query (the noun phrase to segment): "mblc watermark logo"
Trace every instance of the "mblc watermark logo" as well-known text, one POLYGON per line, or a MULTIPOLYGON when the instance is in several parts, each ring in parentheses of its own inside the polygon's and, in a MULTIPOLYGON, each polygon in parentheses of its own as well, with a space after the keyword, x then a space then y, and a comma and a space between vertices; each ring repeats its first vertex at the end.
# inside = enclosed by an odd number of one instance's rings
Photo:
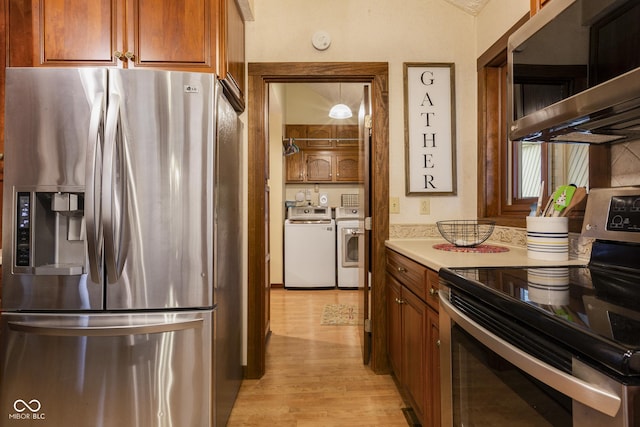
POLYGON ((45 414, 42 409, 42 405, 40 401, 36 399, 32 399, 28 401, 21 399, 16 399, 13 404, 13 408, 15 412, 8 414, 9 420, 45 420, 45 414))

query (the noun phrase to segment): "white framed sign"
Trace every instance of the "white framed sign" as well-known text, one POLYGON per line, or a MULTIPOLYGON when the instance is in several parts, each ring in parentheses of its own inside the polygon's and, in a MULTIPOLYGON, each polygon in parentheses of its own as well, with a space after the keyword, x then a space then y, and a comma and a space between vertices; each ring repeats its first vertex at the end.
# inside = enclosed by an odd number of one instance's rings
POLYGON ((455 136, 455 68, 453 63, 404 63, 405 132, 405 155, 406 195, 455 195, 457 191, 456 175, 455 136))

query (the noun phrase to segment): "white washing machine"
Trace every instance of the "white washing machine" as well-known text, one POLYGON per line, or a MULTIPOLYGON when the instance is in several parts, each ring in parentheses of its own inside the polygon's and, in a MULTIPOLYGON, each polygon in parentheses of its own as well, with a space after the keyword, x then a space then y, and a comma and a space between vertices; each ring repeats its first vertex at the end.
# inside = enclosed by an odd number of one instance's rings
POLYGON ((336 271, 335 267, 336 247, 336 226, 332 216, 330 207, 322 206, 306 206, 302 207, 290 207, 288 211, 288 217, 285 222, 284 231, 284 288, 336 288, 336 271))
POLYGON ((359 285, 358 269, 359 261, 359 247, 362 234, 359 228, 359 219, 361 216, 361 212, 360 208, 354 207, 338 207, 335 214, 337 243, 336 241, 337 251, 336 265, 337 273, 337 283, 339 288, 357 288, 359 285))

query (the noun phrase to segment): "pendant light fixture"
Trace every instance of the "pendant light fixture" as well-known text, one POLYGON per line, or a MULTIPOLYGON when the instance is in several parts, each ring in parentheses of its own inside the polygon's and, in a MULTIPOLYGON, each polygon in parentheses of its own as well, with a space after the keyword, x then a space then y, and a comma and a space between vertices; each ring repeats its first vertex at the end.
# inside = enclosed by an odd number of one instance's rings
MULTIPOLYGON (((352 112, 350 108, 346 105, 340 102, 332 107, 330 110, 329 115, 330 118, 339 119, 346 119, 352 117, 352 112)), ((342 101, 341 96, 341 82, 339 85, 339 101, 342 101)))

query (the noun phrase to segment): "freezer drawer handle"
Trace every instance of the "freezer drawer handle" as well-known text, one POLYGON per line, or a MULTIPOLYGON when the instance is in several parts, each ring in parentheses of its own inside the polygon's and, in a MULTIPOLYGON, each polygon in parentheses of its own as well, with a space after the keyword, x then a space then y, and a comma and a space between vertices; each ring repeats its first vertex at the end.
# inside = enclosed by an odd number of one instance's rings
POLYGON ((39 335, 54 336, 123 336, 136 335, 171 332, 190 329, 197 329, 202 327, 203 319, 192 319, 190 320, 171 323, 161 323, 153 324, 94 327, 75 327, 42 325, 34 323, 18 322, 8 322, 9 328, 14 331, 39 335))
POLYGON ((465 330, 490 349, 514 365, 546 384, 573 399, 612 417, 616 416, 621 406, 621 398, 610 391, 605 390, 571 375, 565 373, 535 358, 482 327, 454 307, 443 293, 440 293, 440 304, 451 318, 465 330))

